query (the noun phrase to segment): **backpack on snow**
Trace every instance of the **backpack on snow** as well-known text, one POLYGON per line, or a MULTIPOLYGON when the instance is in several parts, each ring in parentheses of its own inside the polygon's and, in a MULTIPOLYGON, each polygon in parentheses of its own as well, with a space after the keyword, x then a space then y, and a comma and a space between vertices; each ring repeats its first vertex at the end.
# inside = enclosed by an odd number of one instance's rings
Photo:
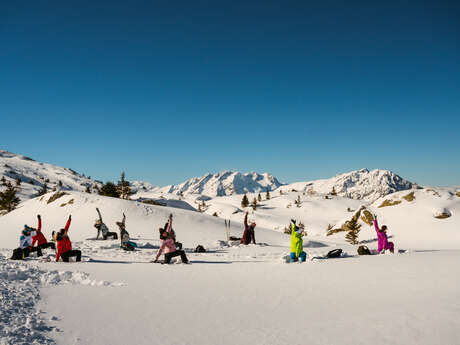
POLYGON ((362 245, 358 247, 357 251, 359 255, 371 255, 371 253, 368 247, 366 246, 362 245))
POLYGON ((339 258, 342 254, 343 250, 341 249, 336 249, 329 251, 326 256, 328 258, 339 258))
POLYGON ((205 253, 206 251, 204 247, 202 245, 198 245, 195 249, 194 252, 197 253, 205 253))

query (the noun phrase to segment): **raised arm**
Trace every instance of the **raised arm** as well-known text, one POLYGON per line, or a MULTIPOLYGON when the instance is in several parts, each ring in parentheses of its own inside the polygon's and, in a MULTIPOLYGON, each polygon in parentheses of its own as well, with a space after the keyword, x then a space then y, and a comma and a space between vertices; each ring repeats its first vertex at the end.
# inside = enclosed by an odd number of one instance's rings
POLYGON ((165 241, 163 241, 158 251, 154 261, 156 262, 162 253, 166 245, 165 241))
POLYGON ((170 214, 169 219, 168 225, 166 230, 169 234, 171 232, 172 226, 172 218, 173 218, 172 214, 170 214))
POLYGON ((377 222, 377 217, 375 214, 373 222, 374 226, 376 232, 379 232, 378 221, 377 222))
POLYGON ((71 223, 71 215, 69 215, 69 217, 64 228, 66 235, 68 231, 71 223))
POLYGON ((125 223, 126 217, 124 213, 123 212, 123 216, 122 223, 123 227, 125 227, 125 223))
POLYGON ((39 215, 37 215, 38 223, 37 232, 41 232, 42 225, 41 216, 39 215))
POLYGON ((99 209, 97 207, 96 209, 99 216, 99 220, 101 221, 102 224, 102 217, 99 209))

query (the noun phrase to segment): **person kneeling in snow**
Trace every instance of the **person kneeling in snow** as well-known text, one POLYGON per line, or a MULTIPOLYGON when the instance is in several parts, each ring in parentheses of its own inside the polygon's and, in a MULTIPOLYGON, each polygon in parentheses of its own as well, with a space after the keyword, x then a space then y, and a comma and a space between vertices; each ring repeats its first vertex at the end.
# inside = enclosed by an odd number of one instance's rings
POLYGON ((170 215, 169 222, 166 230, 162 232, 160 237, 161 239, 160 243, 160 247, 155 258, 154 262, 158 262, 158 259, 164 250, 165 259, 163 263, 169 264, 172 258, 177 256, 181 256, 182 263, 188 264, 188 260, 184 251, 182 250, 177 250, 174 240, 171 236, 170 232, 172 229, 172 215, 170 215))
POLYGON ((290 255, 291 261, 298 261, 300 257, 300 262, 305 262, 306 260, 306 254, 303 250, 303 230, 299 227, 296 225, 296 221, 295 220, 291 220, 292 224, 291 233, 291 250, 290 255))
POLYGON ((385 250, 390 250, 391 253, 394 253, 394 243, 388 241, 388 237, 386 233, 387 227, 388 226, 384 225, 380 228, 379 228, 377 219, 377 215, 374 215, 374 219, 373 222, 375 230, 376 230, 378 242, 378 252, 381 253, 385 253, 385 250))
POLYGON ((38 222, 38 226, 36 230, 36 235, 32 237, 32 245, 33 247, 37 241, 37 247, 41 248, 39 249, 44 249, 49 248, 56 249, 55 244, 55 243, 47 241, 41 230, 42 226, 41 217, 40 215, 37 215, 38 222))
POLYGON ((248 212, 245 213, 244 224, 245 228, 242 237, 239 243, 247 245, 251 243, 251 241, 255 244, 256 244, 255 235, 255 230, 256 224, 257 223, 253 222, 249 225, 248 224, 248 212))
POLYGON ((129 234, 126 229, 125 224, 126 217, 124 213, 123 212, 123 217, 122 222, 116 222, 116 224, 119 228, 120 232, 121 248, 127 251, 134 251, 137 246, 135 242, 130 241, 130 237, 129 234))
POLYGON ((71 221, 71 217, 69 214, 69 217, 64 228, 59 230, 55 235, 55 237, 57 244, 56 262, 58 262, 61 256, 64 262, 69 262, 69 257, 76 257, 77 262, 81 261, 81 250, 72 250, 72 245, 68 233, 71 221))
POLYGON ((102 217, 99 209, 97 207, 96 209, 99 216, 99 217, 95 222, 94 226, 98 231, 96 239, 99 239, 99 236, 102 231, 103 240, 107 240, 109 236, 113 237, 114 240, 118 239, 118 235, 114 232, 110 232, 108 228, 102 220, 102 217))
POLYGON ((19 247, 14 250, 11 259, 16 260, 21 260, 29 256, 30 252, 37 252, 37 256, 42 256, 41 247, 32 247, 32 238, 35 234, 35 229, 28 226, 24 224, 24 228, 20 237, 19 243, 19 247))

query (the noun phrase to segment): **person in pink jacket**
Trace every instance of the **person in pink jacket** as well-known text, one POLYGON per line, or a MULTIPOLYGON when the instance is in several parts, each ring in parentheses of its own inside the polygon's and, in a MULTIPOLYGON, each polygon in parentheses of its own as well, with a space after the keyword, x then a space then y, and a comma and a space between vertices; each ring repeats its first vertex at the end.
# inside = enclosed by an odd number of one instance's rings
POLYGON ((383 225, 380 229, 378 225, 377 217, 375 214, 373 222, 375 230, 376 230, 378 242, 378 252, 383 254, 385 250, 390 250, 391 253, 394 253, 394 246, 393 242, 388 242, 388 237, 386 233, 387 227, 386 225, 383 225))
POLYGON ((172 258, 177 256, 181 256, 182 263, 188 264, 188 260, 184 251, 182 250, 177 250, 173 236, 171 233, 172 231, 172 213, 169 218, 169 222, 167 228, 161 234, 160 247, 155 258, 154 262, 158 262, 158 259, 163 252, 165 257, 164 263, 169 264, 172 258))

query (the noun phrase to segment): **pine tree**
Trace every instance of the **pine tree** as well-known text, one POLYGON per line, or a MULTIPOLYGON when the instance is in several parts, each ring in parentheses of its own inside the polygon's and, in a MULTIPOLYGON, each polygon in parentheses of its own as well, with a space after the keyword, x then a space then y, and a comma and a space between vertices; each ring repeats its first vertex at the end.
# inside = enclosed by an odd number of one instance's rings
POLYGON ((16 180, 16 186, 20 186, 22 181, 20 180, 22 179, 18 178, 16 180))
POLYGON ((63 186, 63 185, 62 181, 59 180, 58 184, 60 188, 61 187, 63 186))
POLYGON ((118 183, 118 187, 120 196, 122 199, 129 199, 129 196, 133 194, 131 191, 130 187, 130 183, 125 178, 125 172, 122 172, 121 175, 121 179, 118 183))
POLYGON ((257 203, 257 199, 254 197, 253 201, 251 203, 251 207, 254 209, 252 210, 256 210, 258 204, 257 203))
POLYGON ((2 176, 1 180, 1 184, 4 186, 7 186, 7 182, 6 181, 5 176, 2 176))
POLYGON ((347 231, 347 233, 345 237, 348 242, 353 245, 358 244, 358 234, 360 230, 361 226, 358 222, 361 210, 359 210, 352 218, 351 220, 346 222, 346 223, 341 227, 347 231))
POLYGON ((266 195, 266 200, 270 200, 270 194, 268 189, 267 188, 266 195))
POLYGON ((259 193, 257 198, 258 202, 261 202, 262 200, 261 194, 259 193))
POLYGON ((283 191, 281 190, 279 191, 280 195, 283 195, 283 191))
POLYGON ((38 192, 38 196, 41 196, 46 194, 47 192, 48 194, 48 188, 47 183, 44 183, 41 190, 38 192))
POLYGON ((85 192, 87 193, 91 193, 91 189, 90 186, 86 186, 85 192))
POLYGON ((331 192, 330 195, 335 196, 337 195, 337 193, 334 186, 333 187, 331 192))
POLYGON ((0 210, 5 210, 6 212, 10 212, 15 209, 20 202, 20 200, 16 195, 16 190, 9 181, 6 185, 7 189, 3 192, 0 192, 0 210))
POLYGON ((241 202, 241 207, 244 208, 249 206, 249 201, 246 195, 246 193, 243 197, 242 201, 241 202))
POLYGON ((100 189, 99 194, 105 196, 113 197, 118 198, 121 196, 117 187, 114 183, 110 182, 106 182, 100 189))

